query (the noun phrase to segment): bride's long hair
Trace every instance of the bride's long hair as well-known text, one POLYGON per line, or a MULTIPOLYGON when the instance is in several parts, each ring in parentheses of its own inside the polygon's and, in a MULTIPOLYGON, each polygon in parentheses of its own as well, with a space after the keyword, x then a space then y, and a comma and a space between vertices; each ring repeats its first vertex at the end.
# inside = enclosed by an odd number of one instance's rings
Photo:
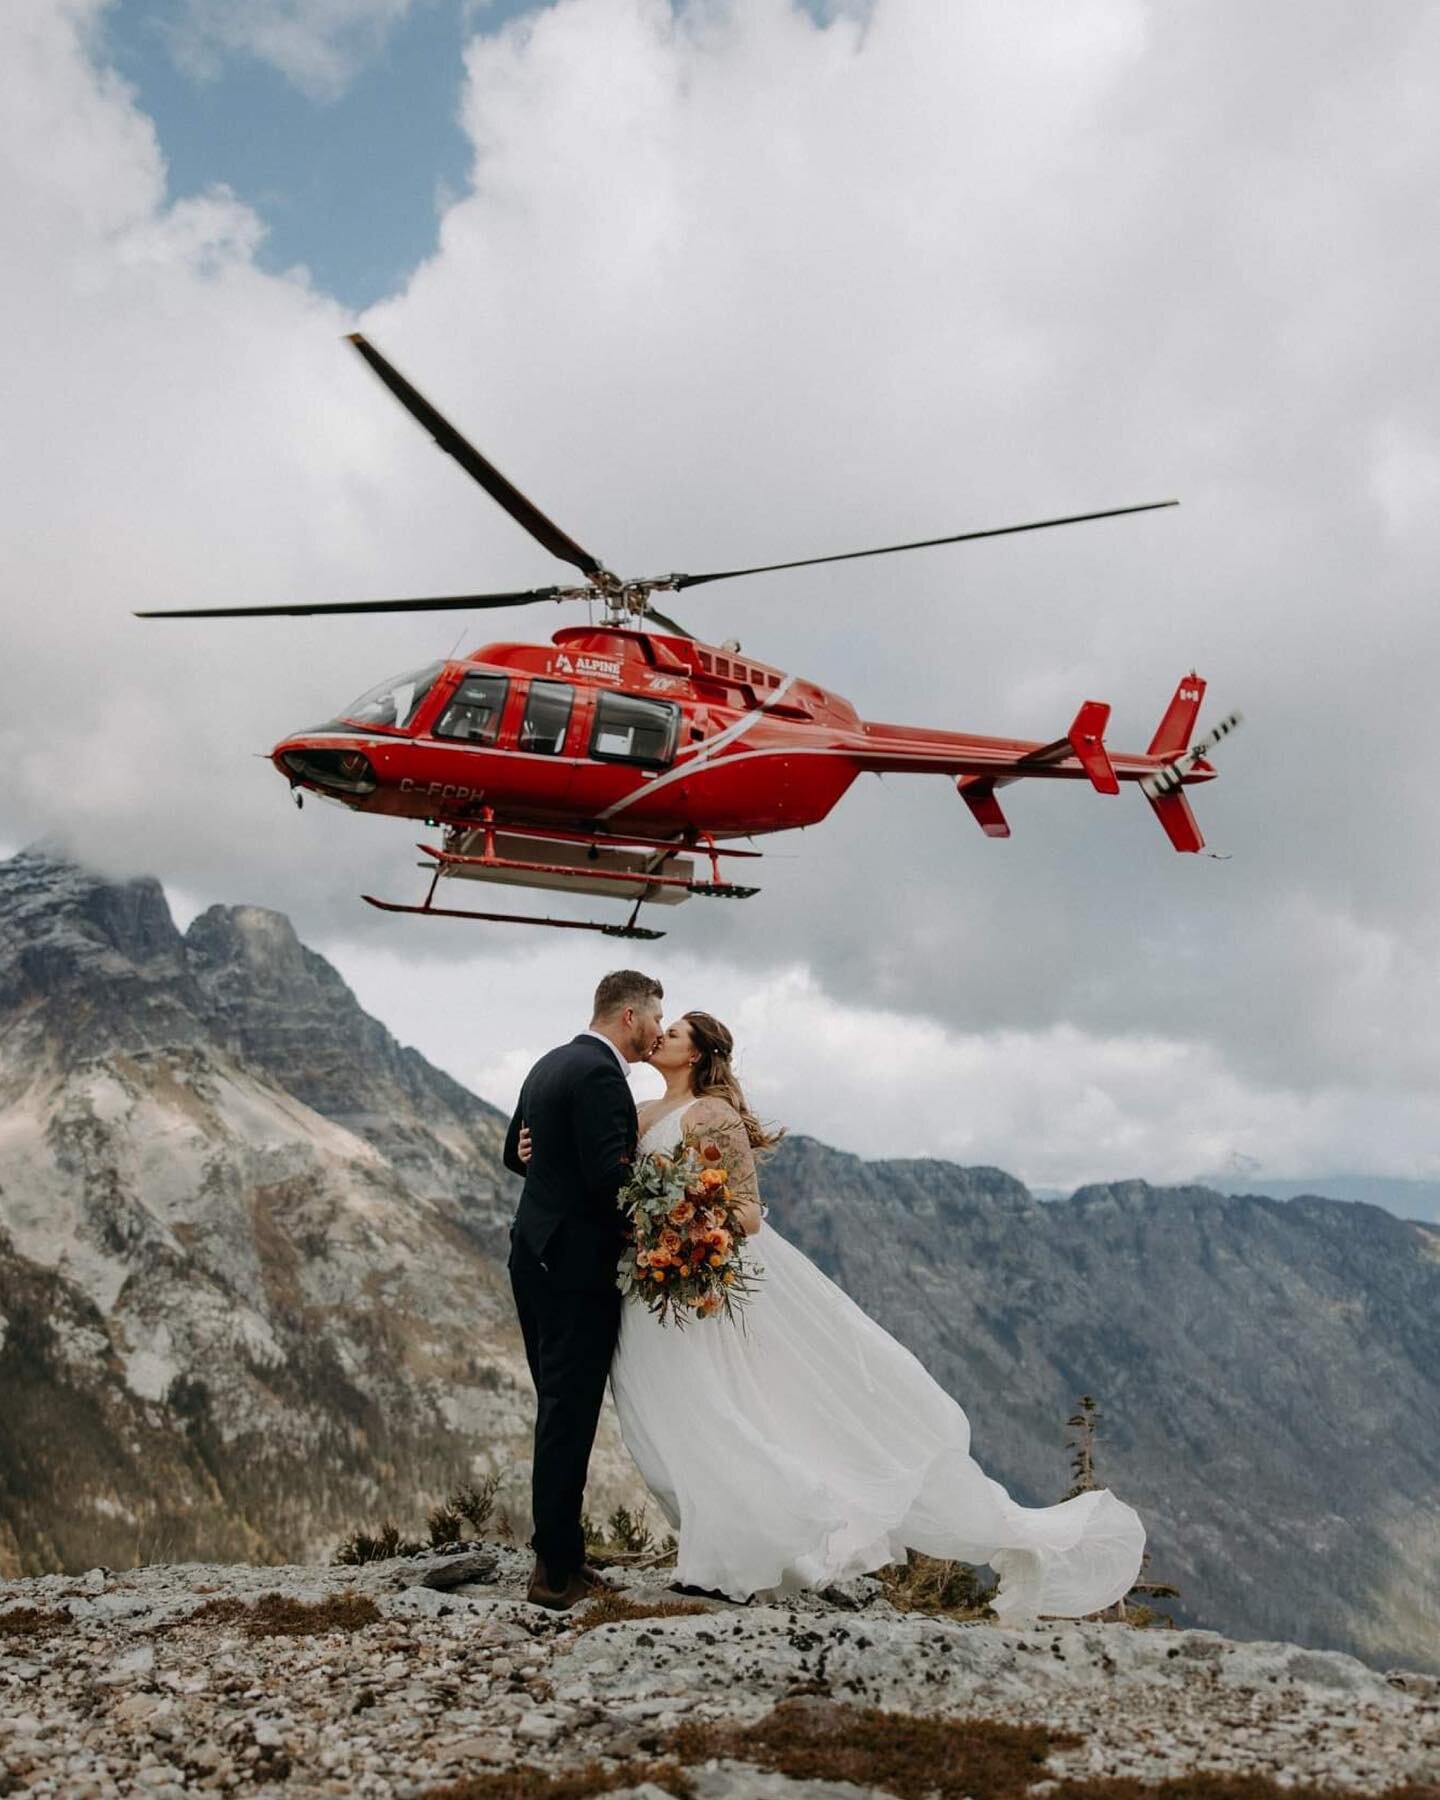
POLYGON ((725 1099, 740 1116, 752 1148, 762 1152, 772 1150, 785 1135, 784 1127, 770 1133, 750 1110, 732 1066, 734 1044, 732 1034, 722 1023, 706 1012, 691 1010, 682 1015, 690 1028, 692 1043, 700 1055, 691 1075, 692 1090, 697 1097, 713 1095, 725 1099))

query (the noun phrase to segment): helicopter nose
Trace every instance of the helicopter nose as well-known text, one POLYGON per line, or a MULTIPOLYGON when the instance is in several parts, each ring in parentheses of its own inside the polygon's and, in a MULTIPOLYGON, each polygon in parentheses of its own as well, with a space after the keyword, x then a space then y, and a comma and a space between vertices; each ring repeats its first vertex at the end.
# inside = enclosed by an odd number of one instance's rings
POLYGON ((317 746, 300 739, 281 744, 272 755, 276 765, 293 782, 301 782, 327 792, 351 795, 369 795, 377 789, 378 782, 373 765, 363 753, 351 748, 317 746))

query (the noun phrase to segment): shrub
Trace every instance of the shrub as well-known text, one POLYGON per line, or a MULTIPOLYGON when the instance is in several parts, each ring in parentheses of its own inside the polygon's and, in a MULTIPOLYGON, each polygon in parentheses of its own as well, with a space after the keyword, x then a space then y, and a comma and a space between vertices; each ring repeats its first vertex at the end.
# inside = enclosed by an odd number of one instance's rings
POLYGON ((424 1546, 414 1540, 402 1540, 395 1524, 387 1520, 383 1524, 378 1535, 373 1536, 359 1528, 342 1542, 332 1559, 334 1565, 356 1565, 401 1556, 411 1556, 419 1553, 424 1546))
POLYGON ((582 1527, 585 1536, 587 1556, 593 1561, 603 1563, 647 1562, 657 1564, 673 1559, 677 1544, 674 1534, 668 1534, 658 1546, 646 1521, 647 1516, 644 1508, 633 1514, 625 1506, 616 1506, 602 1529, 588 1514, 582 1515, 582 1527))
POLYGON ((997 1590, 998 1581, 982 1582, 976 1567, 967 1563, 933 1558, 912 1550, 908 1551, 905 1565, 892 1565, 877 1572, 877 1577, 885 1586, 888 1600, 901 1610, 975 1619, 991 1616, 989 1603, 997 1590))

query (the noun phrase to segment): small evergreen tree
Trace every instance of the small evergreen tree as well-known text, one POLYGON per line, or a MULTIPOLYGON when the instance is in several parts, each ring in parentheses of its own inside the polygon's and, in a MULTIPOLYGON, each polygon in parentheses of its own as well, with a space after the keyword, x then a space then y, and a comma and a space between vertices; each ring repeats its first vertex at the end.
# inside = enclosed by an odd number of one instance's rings
MULTIPOLYGON (((1061 1499, 1069 1500, 1081 1494, 1094 1491, 1100 1486, 1095 1474, 1095 1442, 1102 1416, 1094 1399, 1088 1395, 1081 1395, 1076 1412, 1065 1423, 1076 1435, 1066 1440, 1066 1448, 1072 1452, 1071 1467, 1072 1485, 1061 1499)), ((1132 1615, 1127 1613, 1126 1600, 1141 1593, 1156 1598, 1179 1598, 1179 1589, 1170 1584, 1146 1581, 1137 1583, 1104 1615, 1123 1621, 1132 1615)), ((1131 1622, 1141 1625, 1148 1624, 1157 1619, 1164 1621, 1164 1615, 1149 1607, 1140 1604, 1131 1622)), ((1142 1573, 1148 1565, 1150 1558, 1148 1550, 1142 1557, 1142 1573)))
POLYGON ((1079 1410, 1067 1420, 1067 1424, 1077 1435, 1066 1441, 1066 1448, 1073 1452, 1071 1464, 1072 1485, 1062 1498, 1068 1500, 1082 1493, 1093 1491, 1098 1487, 1094 1472, 1094 1443, 1102 1416, 1093 1398, 1084 1394, 1079 1401, 1079 1410))

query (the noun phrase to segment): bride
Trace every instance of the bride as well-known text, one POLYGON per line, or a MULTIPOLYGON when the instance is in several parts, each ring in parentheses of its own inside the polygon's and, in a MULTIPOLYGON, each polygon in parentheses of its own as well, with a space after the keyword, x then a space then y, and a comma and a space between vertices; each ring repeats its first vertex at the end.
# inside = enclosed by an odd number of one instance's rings
POLYGON ((1008 1624, 1042 1615, 1080 1617, 1121 1599, 1138 1577, 1145 1537, 1138 1515, 1106 1490, 1089 1491, 1054 1506, 1020 1506, 970 1458, 967 1415, 913 1357, 764 1219, 755 1176, 755 1154, 777 1143, 750 1112, 732 1068, 733 1039, 723 1023, 695 1010, 669 1026, 649 1060, 667 1081, 665 1094, 638 1109, 639 1154, 672 1149, 684 1137, 720 1148, 747 1237, 746 1259, 764 1269, 737 1322, 698 1319, 679 1331, 636 1303, 625 1304, 610 1380, 623 1438, 667 1522, 678 1532, 677 1583, 742 1600, 759 1593, 824 1586, 904 1559, 906 1550, 992 1567, 1000 1581, 991 1608, 1008 1624))

